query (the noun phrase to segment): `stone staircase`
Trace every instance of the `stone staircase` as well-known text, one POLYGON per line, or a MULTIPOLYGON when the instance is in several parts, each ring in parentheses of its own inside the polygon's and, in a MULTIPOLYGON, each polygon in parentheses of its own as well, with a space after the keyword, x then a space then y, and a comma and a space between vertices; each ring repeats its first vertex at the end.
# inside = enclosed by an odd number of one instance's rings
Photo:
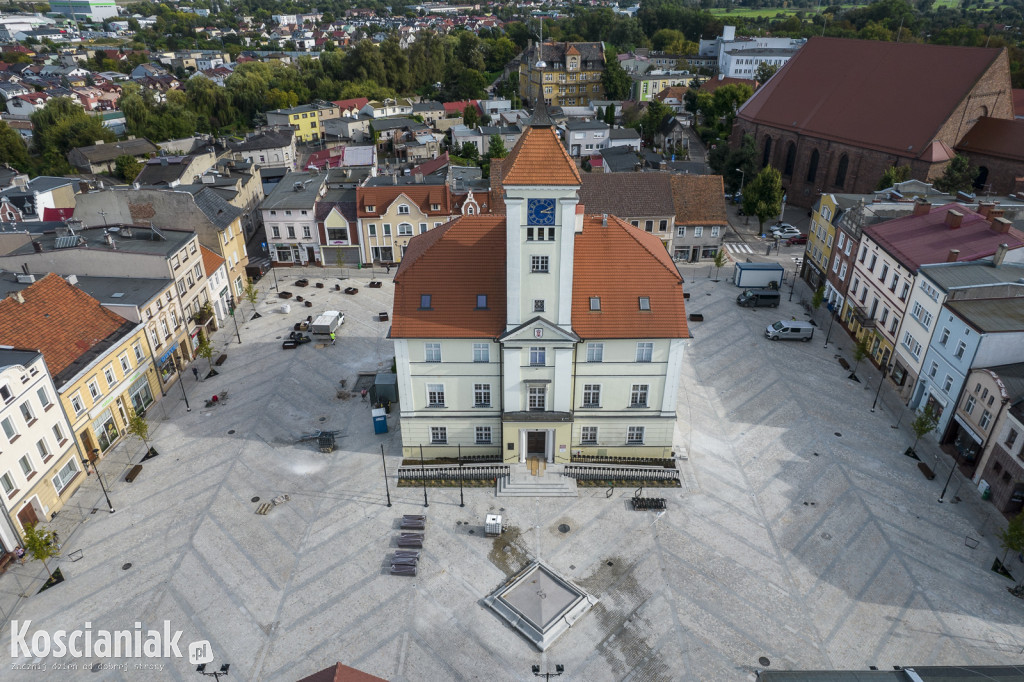
POLYGON ((497 497, 578 497, 577 487, 575 479, 562 476, 563 465, 548 464, 542 475, 537 476, 531 475, 525 464, 511 464, 509 475, 499 477, 497 484, 497 497))

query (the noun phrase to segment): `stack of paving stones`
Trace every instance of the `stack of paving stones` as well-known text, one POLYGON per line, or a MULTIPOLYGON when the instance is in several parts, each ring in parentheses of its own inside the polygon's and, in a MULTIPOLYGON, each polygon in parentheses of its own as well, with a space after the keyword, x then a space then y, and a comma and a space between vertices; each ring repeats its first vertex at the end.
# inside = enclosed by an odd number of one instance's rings
MULTIPOLYGON (((422 548, 423 544, 424 532, 402 532, 398 539, 399 549, 392 558, 390 571, 392 575, 415 576, 420 553, 418 550, 422 548)), ((400 527, 401 531, 425 531, 426 517, 422 515, 403 515, 400 527)))

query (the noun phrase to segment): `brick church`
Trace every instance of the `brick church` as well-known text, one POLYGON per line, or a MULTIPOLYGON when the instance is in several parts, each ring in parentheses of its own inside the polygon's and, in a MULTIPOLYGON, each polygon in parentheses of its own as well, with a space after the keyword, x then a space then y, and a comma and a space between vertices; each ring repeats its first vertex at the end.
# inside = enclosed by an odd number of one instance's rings
POLYGON ((948 161, 958 152, 966 154, 980 170, 977 187, 996 194, 1014 192, 1016 177, 1024 175, 1024 156, 1014 150, 1024 147, 1024 121, 1015 121, 1008 55, 1005 49, 974 48, 815 37, 807 44, 738 110, 730 143, 737 147, 746 133, 754 136, 759 166, 770 165, 780 170, 790 204, 809 208, 822 192, 865 193, 873 191, 887 166, 910 165, 913 178, 929 181, 941 175, 948 161))

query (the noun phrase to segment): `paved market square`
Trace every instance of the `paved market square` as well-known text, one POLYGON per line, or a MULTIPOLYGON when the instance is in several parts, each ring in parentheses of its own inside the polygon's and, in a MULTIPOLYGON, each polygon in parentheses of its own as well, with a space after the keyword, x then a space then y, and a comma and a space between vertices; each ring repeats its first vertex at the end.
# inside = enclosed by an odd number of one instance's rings
MULTIPOLYGON (((708 266, 683 269, 694 323, 682 374, 676 444, 684 487, 657 493, 669 499, 666 513, 631 511, 632 489, 580 489, 578 498, 497 498, 493 489, 466 489, 463 509, 456 489, 429 489, 426 510, 421 488, 396 487, 401 424, 394 409, 386 436, 374 435, 368 404, 355 393, 339 399, 342 378, 350 390, 361 372, 390 371, 393 350, 377 313, 391 310, 392 282, 371 290, 368 272, 345 273, 358 295, 334 292, 338 271, 308 271, 324 288, 295 289, 299 270, 278 272, 279 288, 304 294, 315 304, 282 314, 271 276, 260 281, 259 319, 245 303, 238 346, 233 326, 217 333, 214 345, 229 357, 216 376, 198 384, 188 372, 184 384, 192 410, 188 413, 177 384, 152 412, 153 442, 159 453, 132 484, 123 475, 141 456, 142 444, 128 441, 100 464, 117 511, 109 515, 94 475, 49 526, 62 534, 64 584, 35 595, 45 576, 38 561, 15 566, 0 578, 4 646, 10 648, 10 618, 32 621, 31 629, 132 629, 137 620, 147 629, 182 629, 181 643, 208 639, 215 655, 211 670, 230 662, 230 680, 296 680, 338 662, 390 680, 528 680, 533 666, 565 665, 565 680, 748 680, 758 669, 1021 663, 1024 644, 1024 603, 1005 591, 1012 582, 988 570, 1000 551, 995 534, 1006 522, 955 475, 959 504, 936 503, 950 463, 929 443, 918 448, 939 476, 928 482, 903 451, 911 443, 910 418, 883 386, 879 408, 870 413, 879 373, 862 363, 852 383, 835 355, 851 360, 851 340, 837 326, 826 349, 824 328, 808 343, 767 341, 762 329, 776 319, 807 318, 802 284, 775 310, 738 308, 728 265, 716 283, 708 266), (542 560, 600 601, 543 654, 484 604, 483 599, 534 558, 542 560), (421 514, 428 518, 422 561, 416 578, 389 575, 401 514, 421 514), (335 346, 280 349, 294 322, 328 308, 347 312, 335 346), (336 451, 326 455, 297 437, 321 428, 341 430, 336 451), (487 513, 502 513, 508 530, 499 539, 486 538, 483 525, 487 513), (263 516, 255 513, 258 505, 283 494, 290 499, 263 516), (381 445, 387 462, 392 507, 385 506, 381 445), (203 400, 224 390, 228 401, 207 409, 203 400)), ((83 670, 102 663, 88 679, 199 680, 187 659, 152 659, 161 670, 134 671, 134 660, 59 659, 83 670)), ((3 679, 37 679, 42 672, 4 667, 3 679)), ((15 658, 13 664, 53 664, 56 659, 15 658)), ((1024 578, 1024 565, 1012 556, 1009 566, 1024 578)))

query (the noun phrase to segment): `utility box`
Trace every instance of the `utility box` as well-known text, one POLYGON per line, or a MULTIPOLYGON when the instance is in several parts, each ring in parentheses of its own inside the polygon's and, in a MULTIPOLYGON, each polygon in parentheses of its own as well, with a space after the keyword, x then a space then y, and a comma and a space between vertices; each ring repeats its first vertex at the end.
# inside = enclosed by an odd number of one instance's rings
POLYGON ((734 282, 737 286, 747 288, 780 288, 785 271, 782 265, 775 263, 735 263, 734 282))
POLYGON ((387 421, 386 416, 386 411, 382 408, 374 408, 371 412, 373 421, 374 431, 375 434, 384 434, 388 433, 387 421))
POLYGON ((502 515, 487 514, 486 516, 485 529, 487 537, 498 537, 502 532, 502 515))
POLYGON ((344 321, 344 315, 337 311, 326 311, 314 319, 310 326, 310 332, 317 334, 329 334, 335 331, 344 321))
POLYGON ((393 403, 398 402, 397 377, 396 373, 385 372, 376 374, 371 396, 374 403, 383 402, 388 402, 393 403))

